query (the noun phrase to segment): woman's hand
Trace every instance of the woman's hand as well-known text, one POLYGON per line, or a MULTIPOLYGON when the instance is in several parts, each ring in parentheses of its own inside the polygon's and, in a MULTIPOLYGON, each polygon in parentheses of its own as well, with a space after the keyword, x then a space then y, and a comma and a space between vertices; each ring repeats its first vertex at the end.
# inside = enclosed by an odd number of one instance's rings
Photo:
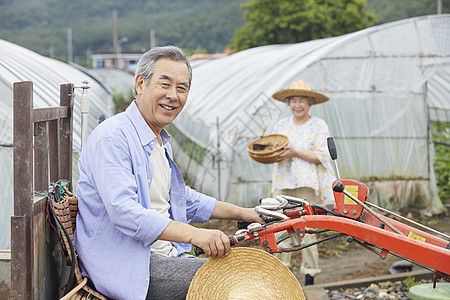
POLYGON ((286 159, 293 157, 297 157, 298 154, 297 153, 296 149, 295 149, 291 146, 287 145, 289 146, 285 146, 283 151, 282 152, 278 157, 276 161, 277 162, 279 162, 286 159))
POLYGON ((275 162, 280 162, 286 159, 291 158, 297 158, 302 159, 308 162, 316 164, 320 164, 321 162, 313 151, 307 151, 300 149, 296 149, 289 145, 284 147, 284 152, 281 153, 278 157, 275 162))

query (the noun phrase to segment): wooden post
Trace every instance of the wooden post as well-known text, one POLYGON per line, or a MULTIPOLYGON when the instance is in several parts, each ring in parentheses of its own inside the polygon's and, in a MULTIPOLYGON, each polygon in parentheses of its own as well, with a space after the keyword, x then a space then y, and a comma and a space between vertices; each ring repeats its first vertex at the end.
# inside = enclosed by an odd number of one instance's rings
POLYGON ((14 214, 11 218, 11 287, 13 299, 32 299, 33 283, 32 284, 33 265, 32 260, 33 256, 32 237, 32 217, 33 212, 32 208, 33 194, 33 137, 32 116, 33 94, 33 86, 31 82, 14 83, 13 92, 13 100, 14 116, 13 121, 14 147, 13 151, 14 163, 14 214))

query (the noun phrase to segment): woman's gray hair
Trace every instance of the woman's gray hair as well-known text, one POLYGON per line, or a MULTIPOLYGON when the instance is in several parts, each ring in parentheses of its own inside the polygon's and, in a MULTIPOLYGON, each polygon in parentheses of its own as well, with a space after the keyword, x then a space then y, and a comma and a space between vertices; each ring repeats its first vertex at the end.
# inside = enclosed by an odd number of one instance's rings
MULTIPOLYGON (((168 45, 170 46, 157 47, 153 48, 142 55, 137 64, 135 72, 135 79, 138 75, 142 75, 145 85, 149 85, 148 84, 154 72, 154 65, 156 61, 162 58, 172 59, 171 60, 184 62, 188 68, 189 74, 189 89, 190 89, 192 78, 192 68, 190 64, 189 60, 183 50, 175 46, 168 45)), ((133 87, 134 95, 135 96, 137 95, 137 91, 135 86, 133 87)))
MULTIPOLYGON (((315 104, 315 99, 313 97, 307 96, 309 97, 306 97, 308 102, 310 106, 314 104, 315 104)), ((292 97, 287 97, 285 100, 285 101, 289 106, 290 102, 290 98, 295 96, 290 96, 292 97)), ((304 97, 303 95, 302 97, 304 97)))

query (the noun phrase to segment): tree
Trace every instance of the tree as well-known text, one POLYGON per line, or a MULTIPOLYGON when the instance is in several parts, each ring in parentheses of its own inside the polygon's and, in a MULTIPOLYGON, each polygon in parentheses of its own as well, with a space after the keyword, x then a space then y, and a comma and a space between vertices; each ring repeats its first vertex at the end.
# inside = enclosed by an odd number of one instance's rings
POLYGON ((248 10, 245 16, 247 23, 243 28, 236 30, 231 42, 230 47, 238 50, 238 51, 253 47, 271 44, 296 43, 311 40, 341 35, 363 29, 372 26, 376 21, 374 15, 365 11, 366 0, 280 0, 276 1, 270 0, 251 0, 247 3, 241 4, 241 7, 248 10))
MULTIPOLYGON (((394 0, 396 1, 388 0, 367 0, 367 11, 374 12, 381 23, 385 23, 393 21, 415 17, 419 16, 436 14, 438 9, 437 8, 439 0, 394 0)), ((442 14, 450 13, 449 0, 442 0, 441 4, 442 14)))

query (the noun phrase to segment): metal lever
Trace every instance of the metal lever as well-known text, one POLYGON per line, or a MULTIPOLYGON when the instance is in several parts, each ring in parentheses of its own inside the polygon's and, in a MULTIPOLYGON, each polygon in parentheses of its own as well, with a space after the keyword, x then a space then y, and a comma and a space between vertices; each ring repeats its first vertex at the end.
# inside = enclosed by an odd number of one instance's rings
POLYGON ((333 137, 328 137, 327 140, 328 147, 330 155, 333 161, 335 166, 336 174, 338 180, 341 179, 337 163, 337 152, 333 137))
POLYGON ((302 204, 300 205, 305 206, 309 205, 308 201, 306 201, 306 199, 299 198, 291 196, 285 195, 278 195, 275 197, 279 198, 286 199, 288 202, 298 204, 302 204))
POLYGON ((257 206, 255 209, 256 212, 263 216, 270 217, 281 220, 284 220, 290 218, 285 215, 284 214, 269 210, 257 206))
POLYGON ((275 197, 277 198, 265 198, 260 200, 261 205, 258 206, 258 207, 271 210, 281 210, 285 208, 288 204, 288 201, 285 199, 278 196, 275 197))

